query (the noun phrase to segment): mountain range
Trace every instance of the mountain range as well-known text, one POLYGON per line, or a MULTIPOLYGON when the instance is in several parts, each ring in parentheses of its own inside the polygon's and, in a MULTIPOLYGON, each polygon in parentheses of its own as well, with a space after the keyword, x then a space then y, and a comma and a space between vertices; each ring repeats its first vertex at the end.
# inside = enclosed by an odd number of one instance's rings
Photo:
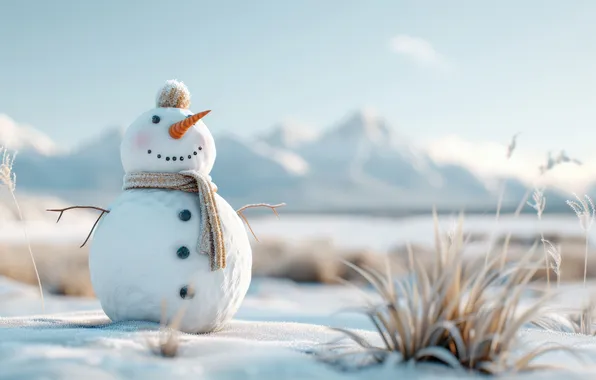
MULTIPOLYGON (((496 206, 500 189, 490 184, 506 182, 503 205, 507 208, 515 208, 528 189, 523 183, 513 178, 493 178, 489 181, 479 178, 463 166, 441 164, 432 160, 428 154, 412 145, 382 118, 365 111, 359 111, 346 116, 330 128, 318 133, 297 123, 281 123, 273 127, 266 133, 249 138, 243 138, 229 134, 216 135, 217 158, 212 175, 221 195, 236 206, 246 203, 287 203, 289 210, 299 212, 362 212, 389 213, 427 211, 434 205, 441 209, 491 210, 496 206)), ((12 128, 7 131, 0 130, 0 144, 21 150, 13 166, 18 178, 18 191, 59 197, 74 204, 108 205, 121 189, 123 172, 119 151, 124 128, 109 128, 102 134, 70 151, 59 150, 46 135, 29 127, 18 129, 12 128)), ((561 204, 565 207, 563 194, 551 190, 548 194, 550 205, 561 204)))

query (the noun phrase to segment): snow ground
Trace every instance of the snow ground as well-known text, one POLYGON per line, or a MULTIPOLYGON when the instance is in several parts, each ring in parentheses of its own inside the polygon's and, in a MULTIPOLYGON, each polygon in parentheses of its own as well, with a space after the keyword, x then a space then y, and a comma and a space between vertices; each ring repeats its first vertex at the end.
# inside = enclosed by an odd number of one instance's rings
MULTIPOLYGON (((354 306, 362 299, 358 291, 347 287, 320 285, 300 285, 284 280, 254 279, 250 291, 235 319, 222 332, 206 335, 182 335, 179 356, 173 359, 155 357, 148 348, 147 339, 155 340, 158 335, 156 323, 109 323, 96 299, 46 296, 46 313, 42 313, 36 288, 0 277, 0 379, 292 379, 384 379, 391 378, 414 379, 459 379, 467 376, 432 366, 381 366, 357 372, 341 372, 318 361, 307 353, 338 336, 328 326, 359 329, 371 339, 377 339, 368 320, 363 316, 351 313, 337 314, 340 309, 354 306)), ((280 219, 268 218, 250 220, 259 237, 272 237, 296 241, 307 238, 330 238, 340 246, 366 248, 382 251, 401 241, 428 243, 432 240, 432 224, 428 217, 389 220, 358 217, 331 217, 285 216, 280 219)), ((547 372, 505 377, 509 379, 593 379, 596 374, 596 338, 577 335, 527 329, 522 332, 523 342, 532 348, 552 341, 587 350, 591 365, 580 367, 568 353, 553 353, 541 358, 540 363, 573 367, 574 373, 547 372)), ((29 223, 29 233, 34 241, 80 242, 88 231, 88 225, 65 222, 57 225, 41 222, 29 223)), ((523 216, 518 220, 501 219, 495 234, 512 230, 519 234, 534 234, 538 227, 533 216, 523 216)), ((558 217, 545 220, 541 226, 545 232, 581 234, 576 217, 558 217)), ((496 225, 493 217, 466 217, 466 231, 486 232, 496 225)), ((565 284, 563 294, 557 301, 558 306, 573 306, 582 298, 578 286, 565 284)), ((23 233, 19 225, 3 224, 0 230, 0 241, 14 241, 22 239, 23 233)), ((449 227, 453 221, 443 217, 444 226, 449 227)))
MULTIPOLYGON (((0 286, 0 379, 264 379, 382 379, 393 378, 416 379, 450 379, 463 378, 461 374, 433 366, 381 366, 356 372, 342 372, 316 360, 309 352, 339 336, 326 326, 357 328, 374 342, 377 338, 366 318, 356 314, 334 314, 339 310, 362 298, 357 291, 347 287, 320 285, 299 285, 281 280, 256 279, 238 315, 223 331, 206 335, 182 334, 178 357, 172 359, 153 356, 146 340, 156 341, 158 334, 156 324, 140 322, 111 324, 101 311, 97 300, 52 296, 46 297, 46 314, 41 315, 40 305, 35 288, 1 278, 0 286)), ((531 348, 547 342, 563 343, 588 350, 596 365, 596 338, 534 330, 524 330, 522 338, 531 348)), ((575 373, 565 374, 568 379, 591 379, 596 373, 596 367, 574 365, 575 373)), ((553 353, 541 359, 542 363, 564 365, 573 364, 575 359, 564 353, 553 353)), ((519 379, 558 379, 562 373, 550 372, 522 375, 519 379)))

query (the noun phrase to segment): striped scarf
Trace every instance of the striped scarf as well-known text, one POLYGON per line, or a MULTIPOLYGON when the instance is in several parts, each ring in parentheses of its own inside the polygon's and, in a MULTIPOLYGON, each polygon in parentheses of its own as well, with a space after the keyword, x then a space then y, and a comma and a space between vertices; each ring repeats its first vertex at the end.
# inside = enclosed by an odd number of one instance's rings
POLYGON ((221 223, 217 205, 214 195, 217 190, 217 186, 211 182, 210 176, 194 171, 183 171, 178 173, 153 173, 147 172, 129 173, 124 176, 124 183, 123 190, 136 189, 158 189, 177 190, 192 193, 197 193, 201 215, 201 224, 202 236, 200 236, 197 245, 198 252, 209 255, 212 272, 226 267, 226 254, 221 223))

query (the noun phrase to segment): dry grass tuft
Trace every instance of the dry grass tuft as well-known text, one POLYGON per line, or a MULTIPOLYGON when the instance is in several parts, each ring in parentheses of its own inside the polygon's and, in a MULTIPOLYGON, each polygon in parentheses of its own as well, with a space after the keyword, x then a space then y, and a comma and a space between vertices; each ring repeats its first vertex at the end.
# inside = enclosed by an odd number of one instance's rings
POLYGON ((586 286, 587 276, 588 257, 589 247, 589 232, 596 218, 596 208, 591 198, 586 194, 583 199, 574 194, 578 202, 569 200, 566 203, 572 208, 579 220, 581 229, 584 231, 585 241, 585 252, 584 275, 584 287, 586 286))
POLYGON ((518 347, 518 331, 540 313, 548 295, 524 310, 520 311, 521 300, 529 282, 539 268, 543 258, 534 258, 536 245, 515 265, 506 265, 506 248, 500 255, 492 255, 484 266, 484 258, 480 258, 480 264, 463 258, 461 253, 464 243, 461 217, 455 233, 443 238, 439 232, 437 216, 435 212, 435 262, 425 268, 410 254, 410 267, 413 279, 392 279, 388 268, 386 274, 347 263, 354 270, 364 277, 382 298, 383 303, 375 304, 370 301, 363 311, 375 326, 382 344, 374 345, 356 332, 339 328, 333 329, 346 335, 341 341, 349 340, 345 344, 335 341, 319 354, 324 361, 346 368, 358 361, 357 367, 361 366, 363 356, 367 357, 366 364, 383 363, 398 358, 399 362, 427 362, 440 363, 456 369, 492 374, 535 370, 545 367, 532 364, 533 360, 545 353, 557 350, 571 350, 558 346, 541 347, 514 357, 511 352, 518 347))
POLYGON ((27 244, 28 250, 36 277, 41 299, 42 312, 45 312, 45 305, 42 285, 36 263, 33 254, 26 226, 24 224, 23 215, 15 194, 16 186, 16 173, 13 172, 13 165, 16 154, 10 155, 6 148, 0 146, 0 154, 2 154, 2 160, 0 164, 0 185, 5 187, 9 190, 17 210, 20 221, 23 223, 23 229, 27 244))
POLYGON ((147 340, 147 344, 154 355, 166 358, 172 358, 178 355, 180 343, 179 336, 180 332, 178 330, 180 323, 185 312, 185 309, 180 309, 171 323, 167 324, 167 306, 165 300, 162 303, 162 313, 160 330, 158 336, 157 341, 147 340))
POLYGON ((596 312, 596 300, 592 297, 580 309, 564 310, 556 310, 556 312, 552 314, 543 316, 540 318, 532 322, 533 325, 539 328, 549 331, 561 332, 579 334, 583 335, 596 336, 595 314, 596 312))
POLYGON ((568 333, 579 334, 583 335, 596 336, 596 329, 594 326, 594 313, 596 306, 592 303, 583 308, 578 312, 574 312, 567 314, 556 314, 540 318, 532 322, 533 325, 544 330, 548 331, 568 333))

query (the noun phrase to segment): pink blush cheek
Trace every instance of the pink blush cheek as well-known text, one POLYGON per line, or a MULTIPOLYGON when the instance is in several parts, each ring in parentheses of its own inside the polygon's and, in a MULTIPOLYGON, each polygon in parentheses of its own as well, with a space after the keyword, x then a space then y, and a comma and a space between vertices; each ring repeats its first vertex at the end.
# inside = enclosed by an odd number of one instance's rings
POLYGON ((134 136, 133 140, 134 146, 135 148, 144 150, 149 148, 150 147, 151 139, 148 133, 144 132, 139 132, 134 136))

